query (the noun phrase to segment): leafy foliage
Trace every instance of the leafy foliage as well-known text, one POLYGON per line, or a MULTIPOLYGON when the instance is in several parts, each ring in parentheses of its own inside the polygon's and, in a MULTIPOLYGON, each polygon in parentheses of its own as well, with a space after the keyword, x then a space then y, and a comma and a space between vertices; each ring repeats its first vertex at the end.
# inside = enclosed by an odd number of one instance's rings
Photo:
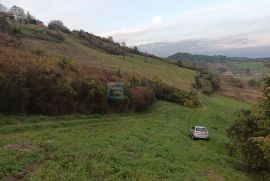
POLYGON ((136 88, 131 88, 131 94, 126 94, 127 97, 124 100, 111 102, 107 101, 107 82, 110 81, 104 74, 99 75, 99 78, 95 78, 92 74, 88 73, 84 74, 82 69, 78 70, 78 68, 69 57, 59 57, 55 60, 47 57, 41 57, 44 55, 38 51, 38 55, 42 60, 35 62, 30 62, 27 66, 14 62, 1 61, 0 72, 0 112, 4 114, 32 114, 57 115, 77 113, 94 114, 102 114, 114 112, 120 112, 132 110, 137 111, 143 111, 150 107, 155 101, 155 96, 152 90, 146 87, 136 88))
POLYGON ((156 99, 154 91, 151 88, 147 87, 132 87, 130 90, 130 98, 132 109, 136 110, 137 111, 143 111, 147 109, 149 107, 154 103, 156 99))
POLYGON ((261 82, 259 80, 251 79, 248 81, 248 85, 254 87, 260 88, 261 84, 261 82))
POLYGON ((122 42, 122 44, 118 43, 113 41, 113 37, 111 37, 111 36, 107 38, 96 36, 91 33, 86 32, 83 30, 76 31, 76 30, 72 32, 76 35, 76 36, 80 38, 83 44, 92 48, 100 49, 110 54, 117 55, 121 55, 125 56, 128 54, 132 54, 143 55, 146 57, 153 58, 161 60, 163 60, 163 59, 154 55, 149 54, 141 52, 138 49, 138 47, 131 47, 131 48, 126 46, 125 42, 122 42))
POLYGON ((243 156, 246 163, 251 170, 258 171, 263 171, 267 172, 270 168, 270 79, 269 77, 264 80, 263 98, 260 101, 251 111, 247 110, 243 110, 236 113, 234 124, 228 129, 228 135, 235 140, 237 148, 243 156))
POLYGON ((61 20, 53 20, 49 22, 48 27, 48 28, 52 30, 61 31, 67 33, 71 32, 70 31, 64 24, 61 20))
POLYGON ((27 15, 25 13, 24 9, 15 5, 13 6, 9 9, 9 13, 13 14, 15 18, 16 21, 23 23, 25 23, 27 15))
POLYGON ((201 89, 204 94, 209 95, 213 94, 213 93, 219 89, 219 77, 214 74, 207 72, 201 71, 203 72, 201 72, 195 76, 195 88, 200 89, 201 89))
POLYGON ((132 86, 148 86, 152 88, 158 100, 162 100, 175 103, 189 107, 197 107, 199 104, 199 100, 197 95, 196 92, 192 91, 189 92, 178 89, 173 86, 171 86, 162 82, 161 80, 157 78, 153 78, 152 80, 146 79, 140 79, 139 77, 133 76, 132 76, 130 81, 132 86))

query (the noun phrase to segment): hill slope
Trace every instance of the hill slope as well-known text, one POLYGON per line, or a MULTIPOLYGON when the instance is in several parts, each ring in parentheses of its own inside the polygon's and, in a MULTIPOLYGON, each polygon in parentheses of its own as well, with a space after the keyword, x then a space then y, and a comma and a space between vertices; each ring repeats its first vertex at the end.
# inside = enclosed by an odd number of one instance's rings
POLYGON ((39 51, 46 56, 68 56, 70 57, 82 65, 89 67, 95 67, 100 69, 117 70, 134 74, 138 74, 139 76, 151 79, 154 78, 159 78, 166 83, 167 83, 181 89, 188 90, 194 78, 195 72, 187 69, 177 67, 177 66, 166 63, 160 60, 141 55, 137 55, 131 53, 126 56, 109 54, 102 50, 91 46, 91 42, 86 45, 84 40, 80 39, 73 33, 65 34, 67 33, 60 33, 65 37, 63 41, 55 41, 47 32, 51 32, 46 29, 48 28, 31 25, 16 24, 12 25, 20 29, 21 33, 17 35, 13 43, 10 43, 10 37, 0 36, 0 48, 1 54, 0 58, 3 60, 13 59, 20 61, 24 61, 28 59, 37 59, 36 55, 33 52, 39 51), (18 41, 18 45, 16 45, 16 41, 18 41), (17 37, 20 40, 16 40, 17 37))
POLYGON ((24 118, 24 123, 15 118, 2 119, 2 125, 0 129, 0 155, 2 155, 0 167, 0 177, 9 178, 17 177, 23 169, 25 173, 23 179, 36 180, 66 179, 87 180, 87 178, 113 180, 124 180, 128 179, 135 180, 174 180, 180 178, 184 180, 213 180, 253 180, 239 170, 240 162, 229 155, 226 145, 230 142, 226 135, 225 129, 230 125, 233 111, 240 108, 249 107, 246 104, 218 96, 209 97, 201 97, 205 109, 196 111, 173 104, 164 102, 159 102, 147 113, 95 118, 84 117, 78 118, 74 117, 60 118, 32 117, 24 118), (192 125, 198 123, 208 127, 212 138, 209 142, 203 141, 192 141, 187 135, 188 128, 192 125))

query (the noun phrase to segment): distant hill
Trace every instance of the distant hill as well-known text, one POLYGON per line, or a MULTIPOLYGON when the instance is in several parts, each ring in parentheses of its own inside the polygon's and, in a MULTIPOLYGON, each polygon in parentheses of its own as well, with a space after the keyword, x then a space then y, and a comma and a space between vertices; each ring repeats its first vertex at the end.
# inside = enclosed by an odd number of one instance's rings
POLYGON ((170 56, 167 58, 177 61, 187 62, 186 61, 195 63, 199 64, 203 64, 206 62, 220 62, 237 61, 263 61, 270 60, 270 58, 256 58, 238 57, 230 57, 219 55, 214 55, 212 56, 195 54, 183 53, 177 53, 175 54, 170 56))
POLYGON ((205 40, 185 40, 187 41, 173 42, 158 42, 147 44, 145 44, 138 46, 139 50, 163 57, 167 57, 178 52, 187 52, 193 54, 214 55, 224 55, 230 57, 246 57, 253 58, 270 57, 270 51, 269 53, 270 46, 258 46, 242 48, 238 48, 224 49, 222 48, 216 49, 215 44, 219 43, 219 41, 205 40))
POLYGON ((194 67, 206 68, 218 74, 219 74, 223 75, 225 72, 229 72, 228 71, 232 73, 236 76, 242 79, 259 79, 263 77, 267 74, 269 75, 269 66, 270 58, 257 58, 235 57, 230 57, 219 55, 215 55, 211 56, 194 54, 184 53, 177 53, 168 57, 169 61, 174 61, 178 63, 183 64, 183 67, 194 67))

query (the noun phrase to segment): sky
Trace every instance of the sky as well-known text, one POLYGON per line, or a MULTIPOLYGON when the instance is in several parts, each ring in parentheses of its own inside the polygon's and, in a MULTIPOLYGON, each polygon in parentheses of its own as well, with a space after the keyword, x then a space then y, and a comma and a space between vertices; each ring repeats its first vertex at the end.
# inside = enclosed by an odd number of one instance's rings
POLYGON ((104 37, 113 36, 114 40, 120 42, 125 42, 130 46, 139 45, 157 42, 179 42, 184 41, 215 42, 211 48, 218 49, 228 49, 267 46, 270 46, 270 0, 135 0, 53 0, 0 0, 0 2, 9 7, 15 4, 25 9, 39 19, 47 23, 51 20, 56 19, 60 19, 71 29, 82 29, 104 37))

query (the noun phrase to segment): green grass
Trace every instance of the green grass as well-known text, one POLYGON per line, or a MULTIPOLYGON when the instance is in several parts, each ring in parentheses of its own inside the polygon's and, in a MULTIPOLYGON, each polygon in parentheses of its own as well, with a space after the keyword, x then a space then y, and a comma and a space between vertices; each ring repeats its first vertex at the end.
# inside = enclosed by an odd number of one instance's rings
POLYGON ((195 71, 178 67, 175 65, 170 64, 163 61, 151 58, 144 59, 146 57, 137 55, 133 55, 133 57, 127 56, 123 60, 123 56, 118 56, 105 53, 101 51, 96 50, 83 45, 75 38, 67 36, 66 39, 66 43, 72 45, 73 48, 85 52, 84 56, 92 58, 88 59, 92 61, 84 61, 84 63, 94 64, 96 66, 102 68, 106 68, 110 69, 119 70, 132 74, 136 74, 142 77, 150 79, 154 78, 158 78, 166 83, 184 90, 190 90, 192 81, 194 82, 195 71))
POLYGON ((249 106, 243 103, 216 95, 211 98, 200 96, 204 106, 197 111, 166 102, 157 102, 147 113, 106 116, 96 116, 90 117, 84 116, 56 117, 52 118, 42 117, 26 117, 22 118, 10 117, 3 117, 0 125, 0 178, 25 170, 30 170, 24 179, 29 180, 90 180, 103 180, 192 180, 196 181, 205 180, 252 180, 240 170, 241 162, 230 156, 225 148, 230 141, 227 137, 225 129, 230 125, 233 112, 238 109, 249 106), (209 142, 205 141, 193 141, 187 136, 188 128, 197 123, 208 127, 212 138, 209 142), (17 144, 32 145, 33 148, 28 150, 15 151, 8 147, 11 144, 17 144))

